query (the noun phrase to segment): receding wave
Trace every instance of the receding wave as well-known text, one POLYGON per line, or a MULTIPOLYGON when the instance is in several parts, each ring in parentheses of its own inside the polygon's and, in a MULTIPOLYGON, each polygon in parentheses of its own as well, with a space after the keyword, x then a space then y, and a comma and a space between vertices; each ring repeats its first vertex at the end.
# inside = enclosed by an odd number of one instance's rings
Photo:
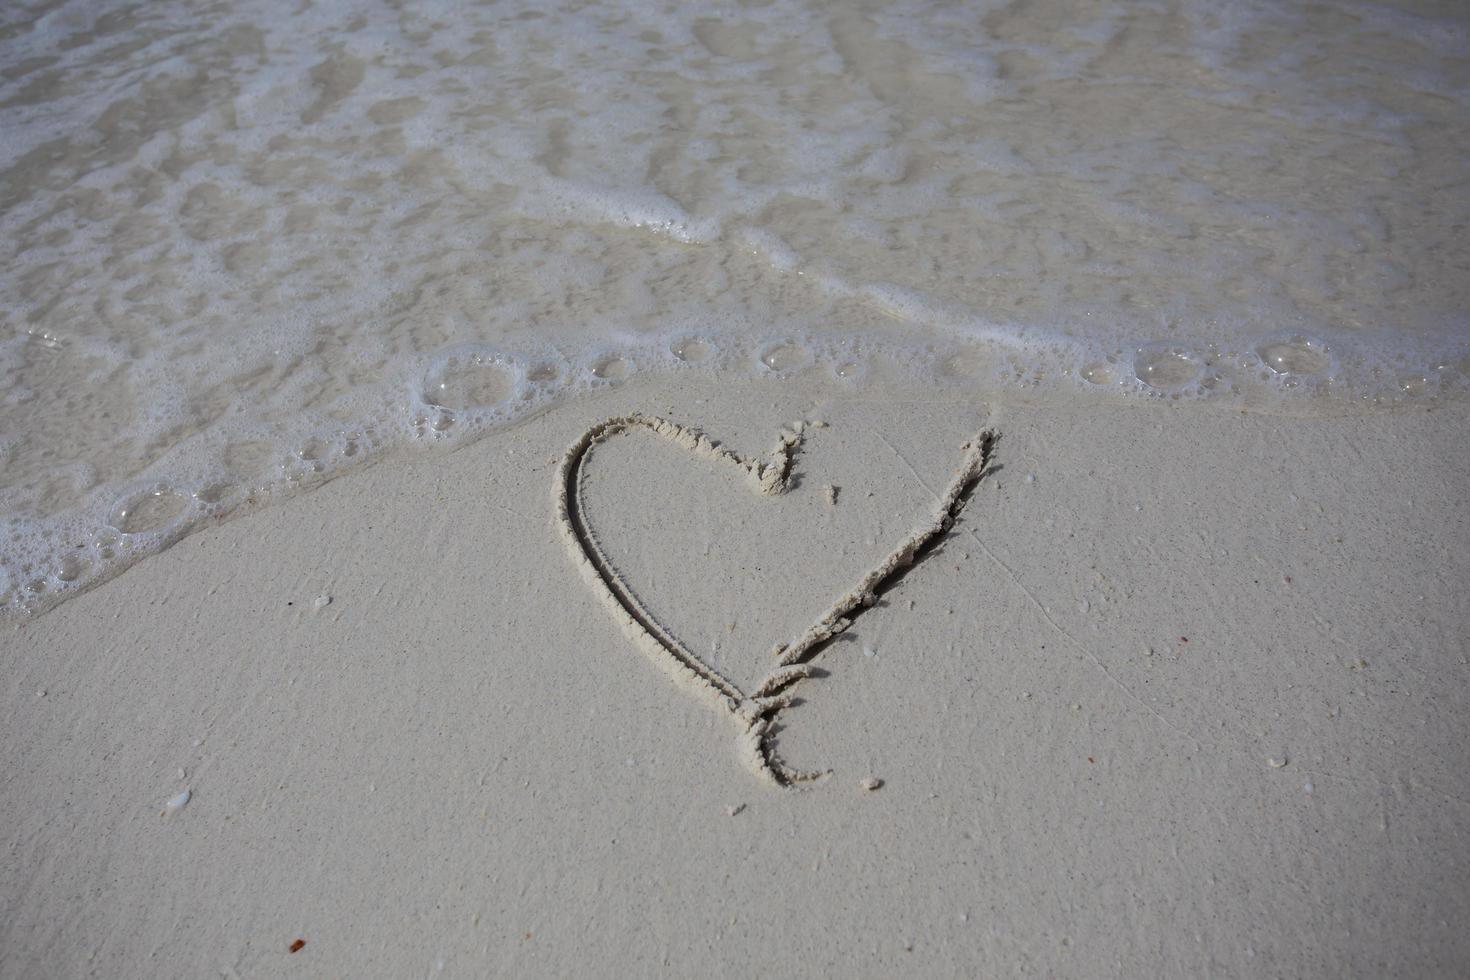
POLYGON ((1176 402, 1297 414, 1377 410, 1465 397, 1470 388, 1470 308, 1463 161, 1470 157, 1470 14, 1422 14, 1359 1, 1334 5, 1330 30, 1316 7, 1286 3, 1181 4, 903 3, 571 4, 321 3, 281 16, 275 3, 123 5, 76 1, 0 12, 0 378, 0 607, 35 608, 95 583, 207 521, 305 489, 372 458, 457 445, 584 392, 652 376, 822 378, 836 385, 920 385, 962 393, 1176 402))

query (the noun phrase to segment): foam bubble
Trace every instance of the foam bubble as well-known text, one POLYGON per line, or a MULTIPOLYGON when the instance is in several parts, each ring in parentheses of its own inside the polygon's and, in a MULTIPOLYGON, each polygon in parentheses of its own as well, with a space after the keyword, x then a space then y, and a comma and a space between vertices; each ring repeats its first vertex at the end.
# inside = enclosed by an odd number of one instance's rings
POLYGON ((967 380, 981 377, 990 367, 990 360, 980 350, 964 350, 947 355, 940 361, 939 372, 942 377, 967 380))
POLYGON ((448 350, 435 357, 425 375, 423 397, 427 404, 453 410, 490 407, 505 403, 516 393, 523 374, 523 368, 500 351, 484 346, 465 345, 448 350))
POLYGON ((223 451, 223 463, 229 471, 247 479, 257 477, 265 472, 276 455, 276 451, 270 443, 263 440, 253 439, 244 441, 230 441, 223 451))
POLYGON ((780 374, 789 374, 808 368, 814 361, 814 354, 809 348, 793 341, 786 340, 769 344, 760 351, 759 360, 768 370, 780 374))
POLYGON ((319 464, 329 452, 329 447, 326 441, 321 438, 314 437, 308 439, 296 448, 295 453, 296 457, 306 463, 319 464))
POLYGON ((156 485, 138 489, 123 496, 114 507, 109 517, 110 525, 126 535, 144 534, 166 528, 180 517, 187 505, 188 499, 184 493, 166 485, 156 485))
POLYGON ((670 352, 679 360, 686 363, 696 364, 707 361, 714 353, 714 346, 706 341, 696 338, 682 338, 670 344, 670 352))
POLYGON ((56 574, 56 578, 63 583, 72 583, 81 578, 91 568, 91 561, 85 554, 74 553, 63 556, 56 574))
POLYGON ((591 372, 594 377, 607 381, 621 381, 630 376, 633 370, 633 366, 627 358, 619 355, 606 355, 596 360, 591 368, 591 372))
POLYGON ((1150 388, 1163 391, 1176 391, 1198 382, 1203 378, 1206 365, 1203 356, 1190 348, 1168 344, 1153 344, 1137 348, 1133 361, 1134 373, 1137 379, 1150 388))
POLYGON ((215 482, 202 487, 193 493, 195 500, 206 506, 215 505, 223 502, 231 496, 234 490, 233 486, 226 482, 215 482))
POLYGON ((1273 374, 1300 377, 1323 374, 1332 368, 1333 362, 1329 348, 1321 340, 1301 335, 1267 341, 1257 347, 1256 351, 1261 360, 1273 374))
POLYGON ((1104 361, 1093 361, 1084 365, 1079 371, 1079 377, 1089 384, 1097 386, 1106 386, 1117 385, 1122 379, 1120 373, 1114 365, 1104 361))
POLYGON ((91 549, 104 561, 108 561, 115 557, 117 547, 120 541, 117 531, 110 526, 104 526, 97 529, 94 534, 91 549))

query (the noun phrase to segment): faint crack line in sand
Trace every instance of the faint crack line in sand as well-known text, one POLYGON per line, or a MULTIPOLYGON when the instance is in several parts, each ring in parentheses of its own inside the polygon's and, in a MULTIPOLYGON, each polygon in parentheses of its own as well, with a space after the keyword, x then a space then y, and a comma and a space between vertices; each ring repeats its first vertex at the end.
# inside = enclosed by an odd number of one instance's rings
MULTIPOLYGON (((1201 745, 1200 740, 1191 733, 1172 724, 1166 717, 1143 701, 1130 689, 1115 677, 1086 646, 1057 624, 1036 597, 1019 579, 1015 572, 991 550, 972 528, 966 528, 967 532, 992 561, 1005 571, 1011 581, 1036 608, 1049 625, 1073 646, 1083 652, 1101 672, 1131 699, 1143 707, 1170 729, 1189 738, 1198 749, 1201 745)), ((1322 770, 1299 768, 1299 772, 1390 790, 1398 789, 1394 784, 1375 775, 1359 776, 1322 770)), ((879 433, 878 437, 906 467, 920 485, 932 495, 937 495, 903 454, 879 433)), ((1470 808, 1470 800, 1446 791, 1423 779, 1411 780, 1443 799, 1470 808)), ((1250 744, 1257 745, 1262 741, 1237 724, 1231 722, 1250 744)))
MULTIPOLYGON (((1193 734, 1174 725, 1162 714, 1144 701, 1126 685, 1110 672, 1097 656, 1087 646, 1076 639, 1055 621, 1036 597, 1019 579, 1015 572, 995 554, 972 527, 965 530, 987 556, 1006 573, 1010 580, 1026 597, 1049 625, 1071 645, 1087 657, 1100 672, 1131 700, 1151 714, 1169 729, 1190 739, 1198 749, 1201 743, 1193 734)), ((909 470, 922 487, 932 495, 937 496, 902 453, 880 434, 879 438, 909 470)))
MULTIPOLYGON (((1397 793, 1401 788, 1391 781, 1370 773, 1365 776, 1358 776, 1345 773, 1299 767, 1295 767, 1297 772, 1364 785, 1373 786, 1381 790, 1387 790, 1397 793)), ((1470 800, 1441 789, 1428 781, 1410 776, 1407 780, 1408 788, 1412 789, 1416 784, 1447 801, 1463 806, 1470 807, 1470 800)))
POLYGON ((1028 599, 1047 623, 1075 649, 1080 652, 1114 685, 1127 697, 1154 717, 1172 731, 1189 739, 1198 751, 1201 746, 1199 739, 1190 732, 1175 725, 1164 715, 1145 701, 1114 675, 1088 647, 1059 625, 1035 596, 1019 579, 1015 572, 988 547, 978 536, 971 532, 972 537, 990 559, 997 564, 1028 599))
POLYGON ((687 648, 650 613, 615 570, 580 505, 586 482, 586 464, 596 447, 618 433, 643 428, 699 456, 733 465, 747 474, 757 492, 774 496, 788 490, 794 457, 801 444, 803 425, 782 432, 777 446, 766 461, 743 457, 721 446, 700 431, 654 416, 635 414, 607 419, 591 427, 568 451, 558 471, 555 487, 556 515, 563 538, 589 585, 597 592, 637 646, 680 681, 692 685, 732 715, 742 727, 740 743, 747 761, 756 772, 784 787, 820 777, 823 773, 795 771, 782 764, 770 743, 779 711, 793 704, 790 688, 811 675, 810 662, 904 575, 937 547, 986 474, 998 435, 986 430, 964 445, 962 462, 931 520, 913 530, 890 555, 793 642, 775 647, 778 664, 749 695, 687 648))
POLYGON ((929 486, 908 459, 879 432, 876 437, 902 462, 922 488, 932 496, 940 496, 933 490, 929 486))

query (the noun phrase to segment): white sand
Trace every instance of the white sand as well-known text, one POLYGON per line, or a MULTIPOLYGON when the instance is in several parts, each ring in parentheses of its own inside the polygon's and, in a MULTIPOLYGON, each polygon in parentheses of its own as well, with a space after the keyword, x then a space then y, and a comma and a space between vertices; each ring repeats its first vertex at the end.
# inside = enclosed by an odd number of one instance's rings
POLYGON ((1455 976, 1470 964, 1470 676, 1468 412, 1463 408, 1312 420, 1154 407, 1051 409, 826 396, 786 384, 729 389, 632 386, 556 410, 446 458, 378 466, 197 536, 5 635, 0 973, 6 976, 378 976, 804 974, 1455 976), (732 473, 647 435, 619 435, 588 468, 585 509, 618 573, 669 633, 742 688, 771 669, 771 647, 803 632, 932 513, 969 437, 985 426, 1000 430, 999 472, 982 483, 946 542, 818 657, 773 740, 783 760, 831 774, 802 789, 777 789, 745 769, 728 713, 676 684, 635 646, 580 576, 554 521, 554 480, 564 452, 593 422, 636 410, 695 425, 748 457, 768 452, 781 425, 811 419, 787 494, 753 495, 732 473))

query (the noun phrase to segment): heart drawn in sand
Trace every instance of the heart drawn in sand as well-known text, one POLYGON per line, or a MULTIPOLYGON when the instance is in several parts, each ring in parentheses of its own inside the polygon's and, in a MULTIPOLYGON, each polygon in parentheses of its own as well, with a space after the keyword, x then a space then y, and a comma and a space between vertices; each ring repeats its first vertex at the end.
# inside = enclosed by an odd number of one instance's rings
POLYGON ((584 577, 636 645, 679 680, 734 717, 742 732, 740 744, 745 760, 758 773, 784 788, 820 777, 823 773, 796 771, 782 764, 769 741, 777 714, 792 703, 792 687, 811 675, 814 658, 912 568, 935 550, 987 472, 999 435, 986 429, 964 445, 961 463, 929 520, 915 528, 893 551, 792 642, 777 645, 772 654, 776 664, 749 694, 704 661, 658 621, 616 572, 587 519, 582 503, 588 462, 597 448, 613 436, 640 427, 697 456, 743 473, 756 493, 776 497, 788 489, 794 453, 802 439, 801 431, 783 431, 778 446, 765 459, 741 457, 697 430, 656 416, 635 414, 607 419, 586 431, 568 451, 557 473, 554 489, 557 523, 584 577))

